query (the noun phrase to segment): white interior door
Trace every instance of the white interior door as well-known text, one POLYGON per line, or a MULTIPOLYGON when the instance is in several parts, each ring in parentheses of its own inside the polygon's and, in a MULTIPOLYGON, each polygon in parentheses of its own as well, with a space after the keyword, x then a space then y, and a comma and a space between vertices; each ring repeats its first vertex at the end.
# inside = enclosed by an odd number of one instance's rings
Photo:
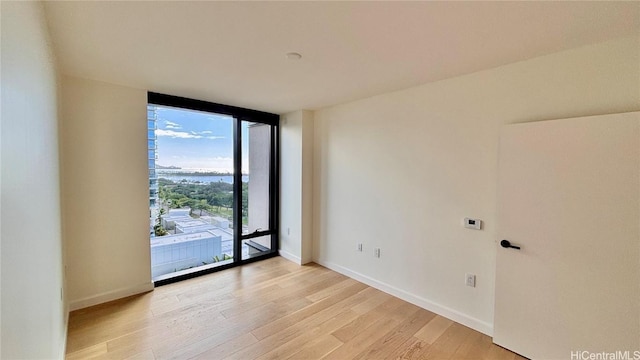
POLYGON ((498 229, 494 333, 495 343, 531 359, 578 359, 576 352, 600 352, 629 351, 631 357, 640 347, 640 113, 630 113, 510 125, 503 129, 500 146, 498 196, 498 229), (503 248, 500 243, 504 238, 522 249, 503 248))

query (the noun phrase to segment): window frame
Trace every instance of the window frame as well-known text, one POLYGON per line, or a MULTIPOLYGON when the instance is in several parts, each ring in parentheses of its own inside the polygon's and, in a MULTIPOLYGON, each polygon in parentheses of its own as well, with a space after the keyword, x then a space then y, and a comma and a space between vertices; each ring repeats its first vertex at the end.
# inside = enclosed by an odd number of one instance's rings
POLYGON ((242 121, 264 124, 271 126, 270 158, 269 171, 269 229, 243 235, 241 226, 234 226, 234 252, 233 263, 207 269, 198 270, 191 273, 177 276, 171 278, 154 281, 154 286, 159 286, 258 261, 273 257, 278 256, 279 240, 279 171, 279 161, 280 143, 279 134, 280 116, 276 114, 217 103, 152 92, 148 92, 147 105, 157 105, 227 115, 234 118, 233 132, 234 158, 234 195, 233 214, 234 224, 242 224, 242 133, 241 129, 242 121), (271 236, 271 248, 268 252, 246 259, 242 259, 242 241, 262 236, 271 236))

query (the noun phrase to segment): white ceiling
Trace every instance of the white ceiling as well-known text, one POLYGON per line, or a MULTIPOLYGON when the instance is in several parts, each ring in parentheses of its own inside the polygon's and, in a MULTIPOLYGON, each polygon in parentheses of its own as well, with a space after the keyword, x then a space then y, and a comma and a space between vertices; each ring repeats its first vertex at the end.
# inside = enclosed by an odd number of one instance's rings
POLYGON ((160 92, 279 113, 302 109, 314 109, 473 72, 601 41, 640 33, 640 2, 101 2, 46 2, 45 6, 55 50, 63 73, 71 75, 160 92), (288 60, 284 54, 292 51, 303 54, 299 61, 288 60))

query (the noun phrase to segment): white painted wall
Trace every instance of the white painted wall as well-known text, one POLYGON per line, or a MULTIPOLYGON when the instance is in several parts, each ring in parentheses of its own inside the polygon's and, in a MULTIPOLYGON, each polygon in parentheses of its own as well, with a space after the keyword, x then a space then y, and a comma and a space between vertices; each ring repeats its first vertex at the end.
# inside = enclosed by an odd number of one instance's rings
POLYGON ((55 63, 41 2, 6 2, 0 2, 2 44, 1 65, 1 235, 1 344, 0 359, 42 359, 63 358, 66 339, 66 305, 64 301, 63 251, 61 225, 58 135, 58 95, 55 63))
POLYGON ((152 289, 150 263, 147 154, 146 91, 65 76, 62 82, 62 98, 63 120, 61 136, 63 157, 62 167, 63 171, 62 182, 65 197, 63 205, 68 265, 67 275, 69 300, 71 309, 77 309, 152 289))
POLYGON ((492 334, 496 238, 495 225, 498 139, 501 125, 511 123, 640 110, 640 37, 631 37, 589 46, 324 109, 315 112, 313 222, 314 260, 488 334, 492 334), (484 220, 484 230, 478 231, 462 228, 463 217, 474 217, 484 220), (464 283, 465 272, 477 274, 477 288, 466 287, 464 283), (380 247, 382 256, 378 259, 373 256, 373 247, 380 247), (357 242, 364 242, 364 252, 356 252, 357 242))
POLYGON ((300 264, 304 264, 312 261, 312 182, 313 138, 313 113, 309 111, 298 111, 281 116, 280 137, 280 175, 281 179, 280 200, 280 255, 300 264))
MULTIPOLYGON (((270 212, 269 194, 270 180, 270 163, 271 127, 263 124, 254 124, 249 126, 248 131, 248 161, 249 175, 248 198, 248 233, 252 233, 257 230, 266 230, 270 228, 269 218, 270 212)), ((271 236, 264 236, 252 239, 252 241, 270 249, 271 247, 271 236)))
POLYGON ((309 111, 303 111, 302 115, 302 208, 301 221, 302 225, 301 238, 301 255, 302 259, 301 263, 305 264, 313 261, 313 139, 314 135, 313 112, 309 111))
POLYGON ((279 252, 281 256, 300 264, 301 259, 302 223, 301 225, 302 200, 302 110, 291 113, 281 115, 280 132, 280 207, 279 252))

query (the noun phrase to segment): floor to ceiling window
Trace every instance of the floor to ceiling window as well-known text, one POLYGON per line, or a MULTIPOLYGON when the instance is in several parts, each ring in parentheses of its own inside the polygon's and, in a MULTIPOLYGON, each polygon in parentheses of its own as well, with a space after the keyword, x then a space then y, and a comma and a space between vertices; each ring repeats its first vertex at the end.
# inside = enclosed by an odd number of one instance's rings
POLYGON ((151 264, 153 281, 158 285, 273 256, 277 253, 278 145, 278 115, 247 109, 154 93, 148 93, 148 148, 151 264))

